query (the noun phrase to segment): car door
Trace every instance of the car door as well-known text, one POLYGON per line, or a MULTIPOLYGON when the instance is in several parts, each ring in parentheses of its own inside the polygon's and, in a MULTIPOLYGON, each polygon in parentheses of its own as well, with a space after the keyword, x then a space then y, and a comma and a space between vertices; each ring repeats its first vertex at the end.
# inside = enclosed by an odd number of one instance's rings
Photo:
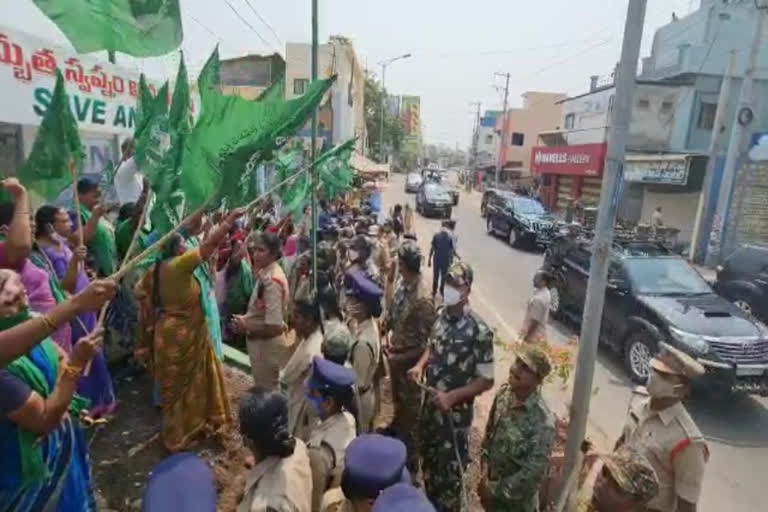
POLYGON ((565 297, 565 303, 580 312, 583 310, 589 273, 591 253, 583 247, 577 246, 570 250, 564 259, 566 284, 565 297))
POLYGON ((506 200, 503 205, 499 230, 503 233, 508 234, 513 225, 513 221, 515 213, 514 208, 513 202, 509 200, 506 200))
POLYGON ((601 338, 604 337, 612 342, 617 343, 622 339, 626 330, 627 318, 631 315, 630 311, 630 299, 631 295, 628 277, 619 260, 612 260, 609 265, 607 286, 601 326, 601 338))
POLYGON ((489 198, 487 209, 489 222, 492 227, 497 230, 499 229, 499 214, 501 199, 499 196, 495 194, 489 198))

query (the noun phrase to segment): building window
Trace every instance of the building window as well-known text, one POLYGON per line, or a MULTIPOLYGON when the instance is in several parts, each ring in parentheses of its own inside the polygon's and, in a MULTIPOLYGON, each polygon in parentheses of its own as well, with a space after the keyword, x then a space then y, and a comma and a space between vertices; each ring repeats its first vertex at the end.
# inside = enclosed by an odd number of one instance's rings
POLYGON ((664 114, 668 114, 672 113, 674 105, 672 101, 663 101, 661 105, 661 107, 660 112, 664 114))
POLYGON ((493 136, 491 135, 486 135, 485 138, 485 144, 492 144, 493 140, 493 136))
POLYGON ((302 95, 305 93, 309 83, 309 79, 302 79, 296 78, 298 79, 294 79, 293 86, 293 90, 294 94, 302 95))
POLYGON ((716 104, 712 103, 701 102, 697 124, 697 128, 703 130, 712 130, 714 125, 714 121, 717 107, 716 104))
POLYGON ((565 129, 573 129, 575 124, 575 114, 571 113, 566 115, 564 125, 565 129))
POLYGON ((636 105, 638 110, 648 110, 650 107, 650 101, 647 99, 639 99, 636 105))
POLYGON ((511 136, 511 145, 514 146, 523 146, 524 144, 524 137, 525 139, 524 133, 514 132, 513 132, 511 136))

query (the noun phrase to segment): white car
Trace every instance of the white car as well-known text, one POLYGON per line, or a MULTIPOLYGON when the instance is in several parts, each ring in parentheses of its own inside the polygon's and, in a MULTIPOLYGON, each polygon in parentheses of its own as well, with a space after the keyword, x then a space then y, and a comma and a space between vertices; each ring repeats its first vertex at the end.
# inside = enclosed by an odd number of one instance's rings
POLYGON ((422 185, 423 179, 419 173, 412 172, 407 175, 405 182, 405 193, 416 193, 422 185))

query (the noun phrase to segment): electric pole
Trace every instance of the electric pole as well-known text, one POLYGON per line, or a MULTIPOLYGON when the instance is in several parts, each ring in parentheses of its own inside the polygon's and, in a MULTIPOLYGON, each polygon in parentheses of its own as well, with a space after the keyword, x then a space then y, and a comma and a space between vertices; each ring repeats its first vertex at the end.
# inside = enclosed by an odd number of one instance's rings
POLYGON ((475 102, 471 104, 476 106, 476 114, 474 122, 474 128, 472 142, 472 146, 470 154, 470 168, 476 166, 477 161, 477 157, 479 138, 480 118, 481 102, 475 102))
POLYGON ((706 262, 707 266, 715 266, 721 260, 725 230, 725 222, 729 209, 733 186, 735 180, 737 164, 744 163, 755 115, 753 84, 754 75, 766 20, 768 16, 768 0, 756 0, 755 5, 757 10, 749 59, 742 84, 734 122, 732 127, 718 199, 709 240, 706 262))
POLYGON ((702 207, 696 240, 696 245, 693 249, 694 261, 700 262, 706 258, 710 230, 712 226, 708 220, 711 216, 714 205, 710 197, 712 192, 714 173, 718 158, 726 148, 726 137, 727 123, 730 118, 728 104, 730 94, 735 56, 735 50, 730 50, 725 72, 720 90, 708 155, 707 165, 703 185, 702 207))
POLYGON ((509 86, 510 78, 510 73, 495 73, 495 76, 504 76, 506 80, 505 85, 503 106, 502 119, 502 129, 496 168, 495 179, 495 185, 497 189, 499 185, 499 175, 505 164, 506 144, 508 125, 507 113, 508 105, 509 86))
MULTIPOLYGON (((313 164, 310 170, 311 176, 311 228, 310 232, 311 236, 312 268, 313 277, 312 280, 312 290, 317 290, 317 255, 318 235, 317 186, 318 188, 317 175, 317 170, 313 164)), ((313 84, 317 79, 318 73, 318 0, 312 0, 311 28, 312 32, 311 65, 311 76, 313 84)), ((317 114, 317 107, 315 107, 312 114, 311 125, 311 162, 314 163, 316 156, 316 144, 318 123, 317 114)))
POLYGON ((621 54, 616 81, 616 90, 613 116, 603 179, 592 254, 575 376, 565 454, 566 458, 558 504, 564 504, 568 491, 568 482, 574 472, 580 471, 581 446, 585 437, 590 403, 606 287, 607 274, 612 248, 614 225, 618 207, 633 100, 640 47, 647 4, 647 0, 629 0, 621 54))

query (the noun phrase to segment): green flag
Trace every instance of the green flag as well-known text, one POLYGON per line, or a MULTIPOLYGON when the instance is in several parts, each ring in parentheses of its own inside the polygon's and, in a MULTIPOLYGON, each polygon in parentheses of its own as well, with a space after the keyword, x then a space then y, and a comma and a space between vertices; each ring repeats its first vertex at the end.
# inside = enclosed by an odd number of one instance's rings
POLYGON ((167 116, 167 122, 158 121, 158 137, 161 142, 159 149, 154 154, 156 159, 149 161, 150 165, 141 168, 148 180, 155 195, 155 201, 150 212, 150 219, 154 229, 165 233, 181 221, 184 207, 184 198, 179 188, 179 177, 181 157, 185 139, 191 130, 190 109, 190 92, 185 62, 182 54, 177 75, 170 110, 167 116))
POLYGON ((275 82, 274 82, 257 97, 256 102, 268 102, 285 98, 285 82, 284 77, 275 82))
POLYGON ((102 172, 100 184, 103 188, 112 188, 114 185, 114 180, 117 168, 115 166, 113 161, 109 160, 106 165, 102 172))
POLYGON ((136 135, 135 146, 135 161, 138 167, 145 175, 156 174, 161 161, 170 144, 168 106, 168 82, 161 87, 153 101, 149 111, 141 113, 139 121, 144 125, 136 135))
POLYGON ((353 181, 355 173, 350 164, 350 159, 352 154, 355 150, 355 146, 357 139, 353 138, 335 147, 321 155, 315 163, 322 189, 326 197, 331 198, 337 197, 352 188, 353 181))
POLYGON ((30 154, 23 166, 18 173, 19 180, 28 188, 49 201, 55 200, 61 192, 72 184, 70 165, 74 162, 75 168, 79 169, 85 155, 82 147, 76 122, 70 109, 61 72, 57 69, 56 80, 53 94, 40 126, 30 154))
POLYGON ((248 183, 258 165, 271 159, 274 151, 301 128, 335 80, 334 78, 313 82, 306 94, 293 100, 268 102, 251 102, 236 96, 211 95, 210 107, 203 112, 184 146, 184 153, 182 158, 181 187, 185 194, 188 212, 193 211, 213 198, 213 206, 225 201, 227 207, 236 207, 244 204, 254 198, 248 196, 248 183))
POLYGON ((79 53, 86 53, 104 50, 115 51, 138 57, 160 56, 168 53, 179 47, 183 39, 183 32, 179 4, 179 0, 33 0, 39 9, 58 26, 79 53))
POLYGON ((140 74, 139 89, 139 97, 137 101, 136 116, 136 121, 134 135, 134 139, 137 139, 142 133, 151 119, 155 101, 155 99, 149 88, 144 74, 140 74))
POLYGON ((198 77, 197 83, 201 101, 201 111, 205 110, 205 106, 209 100, 212 91, 217 94, 220 90, 220 65, 218 44, 207 60, 198 77))

